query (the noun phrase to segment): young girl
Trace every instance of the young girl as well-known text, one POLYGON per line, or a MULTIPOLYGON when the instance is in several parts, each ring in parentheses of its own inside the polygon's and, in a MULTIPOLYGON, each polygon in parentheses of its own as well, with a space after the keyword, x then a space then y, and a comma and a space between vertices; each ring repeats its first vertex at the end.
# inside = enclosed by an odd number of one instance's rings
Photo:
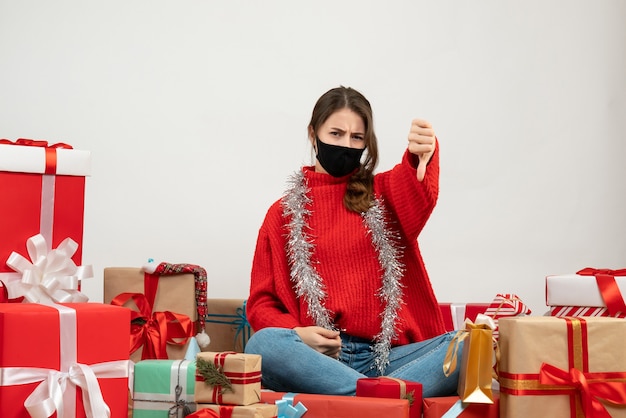
POLYGON ((454 394, 457 384, 457 372, 446 378, 443 373, 444 355, 454 334, 445 332, 441 313, 419 250, 417 239, 435 206, 438 195, 439 167, 438 144, 430 123, 417 119, 412 122, 408 138, 408 146, 401 162, 389 171, 373 175, 379 157, 370 102, 353 88, 339 87, 326 92, 316 103, 308 129, 308 136, 316 156, 315 165, 302 168, 291 177, 289 187, 284 196, 270 207, 260 229, 252 267, 250 293, 247 303, 247 316, 255 333, 246 346, 246 353, 262 354, 262 377, 264 386, 275 391, 345 395, 355 395, 357 379, 365 377, 388 376, 423 383, 423 397, 454 394))

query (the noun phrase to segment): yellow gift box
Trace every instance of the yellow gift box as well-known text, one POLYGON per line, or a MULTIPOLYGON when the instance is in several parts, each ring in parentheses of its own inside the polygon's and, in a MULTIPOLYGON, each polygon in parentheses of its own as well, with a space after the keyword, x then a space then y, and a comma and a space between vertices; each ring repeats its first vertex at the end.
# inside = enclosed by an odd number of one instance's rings
POLYGON ((499 322, 501 356, 499 365, 500 399, 500 414, 509 418, 541 416, 554 418, 595 417, 626 417, 626 324, 626 319, 599 317, 590 318, 524 317, 501 318, 499 322))
POLYGON ((250 405, 261 401, 261 355, 227 352, 201 352, 196 355, 196 374, 195 397, 196 403, 203 403, 233 405, 250 405))

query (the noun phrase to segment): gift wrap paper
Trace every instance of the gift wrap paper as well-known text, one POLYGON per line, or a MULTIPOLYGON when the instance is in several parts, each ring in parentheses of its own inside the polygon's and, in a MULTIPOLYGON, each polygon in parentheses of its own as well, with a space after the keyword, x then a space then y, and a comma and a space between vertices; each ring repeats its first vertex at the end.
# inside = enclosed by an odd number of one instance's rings
MULTIPOLYGON (((325 395, 315 394, 296 394, 293 398, 293 404, 302 403, 307 409, 302 418, 409 418, 409 402, 405 399, 375 398, 368 397, 325 395)), ((261 402, 272 403, 282 399, 287 394, 282 392, 261 391, 261 402)), ((289 399, 290 397, 295 394, 289 394, 289 399)))
MULTIPOLYGON (((461 402, 460 397, 456 396, 434 397, 424 398, 423 403, 423 418, 441 418, 447 413, 460 418, 499 418, 499 394, 494 392, 494 404, 465 404, 461 402), (451 411, 461 410, 459 414, 455 414, 451 411)), ((534 418, 536 417, 527 417, 534 418)))
POLYGON ((277 416, 277 407, 274 405, 263 403, 257 403, 245 406, 220 405, 212 404, 197 404, 198 410, 209 409, 217 413, 220 418, 272 418, 277 416))
POLYGON ((207 403, 244 406, 260 402, 261 380, 261 355, 227 352, 202 352, 197 354, 197 359, 202 359, 215 365, 228 379, 232 386, 232 391, 222 387, 207 384, 200 374, 199 366, 196 369, 195 398, 196 403, 207 403))
POLYGON ((195 385, 195 361, 181 360, 143 360, 134 365, 134 391, 133 418, 159 418, 184 417, 182 405, 186 405, 191 412, 195 411, 194 393, 195 385), (177 398, 177 387, 180 387, 180 394, 177 398), (177 402, 182 406, 177 410, 177 402), (171 415, 170 411, 179 413, 171 415))
MULTIPOLYGON (((178 275, 164 275, 160 276, 153 308, 153 312, 161 312, 168 311, 188 316, 192 322, 197 320, 197 313, 195 297, 195 280, 193 274, 182 274, 178 275)), ((122 293, 144 293, 144 272, 141 268, 107 267, 104 271, 104 294, 103 301, 108 304, 117 296, 122 293)), ((166 348, 168 359, 178 360, 184 359, 188 344, 182 345, 168 344, 166 348)), ((129 356, 133 362, 140 362, 143 348, 140 348, 129 356)), ((124 305, 132 309, 137 309, 130 300, 124 305)))
MULTIPOLYGON (((127 418, 129 365, 128 344, 130 336, 130 309, 97 303, 75 303, 49 306, 38 304, 5 304, 0 305, 0 418, 30 418, 24 406, 25 401, 51 373, 66 377, 71 365, 76 363, 88 366, 95 373, 104 401, 110 409, 112 418, 127 418), (22 374, 39 372, 32 383, 12 384, 12 373, 17 367, 22 374)), ((65 417, 86 417, 81 390, 68 381, 63 398, 65 417)), ((47 393, 44 382, 42 388, 47 393)))
POLYGON ((0 210, 0 280, 7 281, 8 276, 13 278, 13 270, 4 263, 11 253, 28 254, 26 244, 28 238, 41 233, 51 248, 56 248, 65 238, 70 238, 80 245, 72 258, 76 265, 81 265, 83 235, 85 176, 90 175, 91 156, 89 152, 67 149, 59 149, 53 150, 57 158, 46 174, 46 147, 26 146, 0 144, 0 195, 3 201, 0 210))
POLYGON ((356 397, 360 396, 380 398, 403 399, 408 399, 410 406, 410 418, 420 418, 422 414, 422 392, 423 388, 421 383, 404 380, 388 377, 373 377, 371 378, 362 378, 357 380, 356 397))
POLYGON ((489 307, 489 303, 438 303, 444 319, 444 325, 447 331, 452 331, 461 329, 465 327, 465 319, 469 319, 473 322, 478 314, 484 314, 489 307))
MULTIPOLYGON (((587 318, 524 317, 520 318, 503 318, 500 322, 500 344, 501 354, 499 371, 501 416, 509 418, 524 417, 536 417, 567 418, 583 416, 581 399, 592 400, 605 386, 606 382, 611 381, 618 386, 622 393, 626 392, 626 319, 596 317, 587 318), (559 368, 564 376, 560 384, 551 379, 545 384, 540 383, 541 374, 545 378, 556 375, 553 367, 559 368), (585 397, 586 392, 578 390, 570 380, 587 381, 582 387, 589 389, 592 397, 585 397)), ((606 415, 587 412, 587 417, 626 417, 626 408, 604 404, 606 415)))
POLYGON ((205 332, 211 339, 210 344, 206 347, 205 351, 219 352, 230 351, 243 352, 247 341, 252 334, 252 330, 247 320, 245 310, 245 301, 241 299, 208 299, 207 304, 208 312, 205 325, 205 332))
POLYGON ((552 306, 549 310, 550 316, 563 317, 593 317, 597 316, 604 317, 626 318, 626 311, 622 312, 611 313, 606 307, 571 306, 552 306))

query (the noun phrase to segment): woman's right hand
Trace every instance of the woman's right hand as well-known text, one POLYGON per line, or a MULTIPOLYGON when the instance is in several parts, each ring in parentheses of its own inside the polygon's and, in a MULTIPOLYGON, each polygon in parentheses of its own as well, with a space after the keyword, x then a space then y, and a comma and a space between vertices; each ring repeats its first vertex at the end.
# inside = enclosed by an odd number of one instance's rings
POLYGON ((309 326, 307 327, 295 327, 294 329, 303 342, 315 350, 321 353, 329 356, 333 358, 338 358, 341 350, 342 341, 341 340, 339 331, 335 331, 316 326, 309 326))

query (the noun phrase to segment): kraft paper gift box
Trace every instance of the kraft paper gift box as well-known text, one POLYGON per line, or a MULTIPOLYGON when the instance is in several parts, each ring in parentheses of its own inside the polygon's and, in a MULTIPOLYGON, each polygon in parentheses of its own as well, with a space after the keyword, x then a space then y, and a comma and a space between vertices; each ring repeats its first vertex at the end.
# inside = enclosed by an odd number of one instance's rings
POLYGON ((285 407, 285 402, 294 407, 301 403, 306 410, 303 415, 297 414, 305 418, 326 418, 330 417, 337 418, 409 418, 409 402, 405 399, 375 398, 366 397, 292 393, 261 391, 261 402, 272 403, 282 402, 285 407))
POLYGON ((626 417, 626 359, 626 319, 596 317, 588 318, 560 318, 544 316, 540 317, 504 318, 500 321, 500 344, 501 354, 499 372, 500 394, 500 414, 508 418, 541 416, 555 418, 586 417, 626 417))
POLYGON ((261 355, 227 352, 201 352, 196 355, 196 369, 195 402, 200 403, 206 403, 244 406, 260 402, 261 380, 261 355))
POLYGON ((134 327, 133 332, 139 334, 137 338, 143 337, 143 345, 131 353, 130 357, 132 361, 137 362, 143 359, 184 359, 188 344, 188 339, 194 335, 194 326, 187 324, 181 328, 171 316, 166 317, 165 313, 186 317, 192 323, 198 319, 198 310, 196 296, 196 280, 194 274, 189 273, 170 275, 152 275, 146 272, 141 268, 115 267, 106 267, 104 271, 104 303, 111 303, 122 294, 146 294, 146 299, 134 300, 125 296, 124 305, 136 311, 144 318, 164 321, 176 328, 167 330, 170 335, 164 336, 159 333, 148 332, 140 327, 134 327), (136 306, 139 302, 143 307, 136 306), (155 334, 159 337, 149 337, 155 334), (162 352, 165 345, 165 353, 162 352))
POLYGON ((86 417, 85 406, 91 404, 93 417, 105 417, 106 409, 110 409, 110 418, 127 418, 128 384, 130 365, 128 353, 129 325, 130 311, 125 308, 96 303, 87 303, 48 305, 27 303, 17 304, 0 304, 0 399, 0 417, 5 418, 27 418, 31 416, 26 408, 25 403, 31 407, 34 414, 40 414, 54 406, 58 417, 81 418, 86 417), (48 397, 53 397, 59 403, 55 404, 48 397), (65 412, 62 416, 57 412, 61 409, 65 412))
POLYGON ((45 141, 20 140, 12 141, 0 139, 0 194, 2 201, 0 208, 0 281, 6 282, 21 278, 5 263, 12 252, 27 254, 27 240, 39 233, 43 236, 50 250, 57 247, 68 237, 79 245, 71 257, 74 263, 79 266, 82 261, 85 179, 91 173, 91 156, 89 151, 74 150, 67 144, 49 144, 45 141))
POLYGON ((494 394, 494 404, 463 403, 458 396, 432 397, 424 398, 423 403, 423 418, 440 418, 444 416, 448 417, 471 418, 499 418, 499 395, 496 391, 494 394))
POLYGON ((626 269, 617 270, 586 268, 574 274, 552 275, 546 277, 546 305, 550 307, 550 315, 555 316, 609 316, 622 318, 626 316, 626 306, 623 295, 626 295, 626 269))
POLYGON ((379 398, 406 399, 409 401, 410 409, 410 418, 420 418, 422 413, 422 384, 417 382, 408 381, 389 377, 374 377, 370 378, 362 378, 357 380, 356 397, 361 396, 379 398))
POLYGON ((465 325, 465 319, 475 320, 478 314, 484 314, 489 307, 490 303, 438 303, 444 319, 444 325, 447 331, 452 331, 462 329, 465 325))
POLYGON ((264 403, 258 403, 245 406, 219 405, 213 404, 198 404, 198 411, 202 411, 204 408, 210 410, 216 413, 218 417, 223 418, 273 418, 277 416, 278 410, 277 406, 264 403))
POLYGON ((202 350, 216 352, 231 351, 242 352, 245 350, 245 346, 252 333, 251 327, 247 320, 246 313, 246 300, 240 299, 208 299, 207 304, 208 312, 206 317, 205 330, 206 334, 211 338, 210 344, 202 350))
POLYGON ((197 409, 194 400, 195 378, 195 362, 188 360, 144 360, 135 364, 134 369, 133 418, 169 418, 173 417, 182 418, 188 412, 193 412, 197 409))

